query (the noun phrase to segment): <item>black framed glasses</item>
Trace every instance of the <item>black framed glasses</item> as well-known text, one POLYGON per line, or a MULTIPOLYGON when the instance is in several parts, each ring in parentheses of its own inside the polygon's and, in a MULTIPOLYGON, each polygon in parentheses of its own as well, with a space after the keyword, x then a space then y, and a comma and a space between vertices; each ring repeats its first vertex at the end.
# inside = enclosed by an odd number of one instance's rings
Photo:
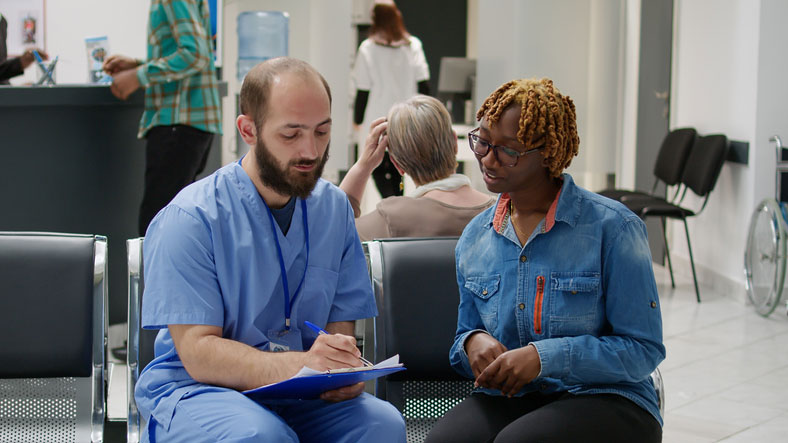
POLYGON ((502 165, 506 167, 515 167, 520 157, 524 156, 530 153, 543 150, 544 146, 528 150, 524 152, 520 152, 514 149, 504 146, 494 145, 480 138, 478 134, 480 128, 478 127, 468 133, 468 137, 470 148, 478 158, 482 158, 492 149, 496 160, 502 165))

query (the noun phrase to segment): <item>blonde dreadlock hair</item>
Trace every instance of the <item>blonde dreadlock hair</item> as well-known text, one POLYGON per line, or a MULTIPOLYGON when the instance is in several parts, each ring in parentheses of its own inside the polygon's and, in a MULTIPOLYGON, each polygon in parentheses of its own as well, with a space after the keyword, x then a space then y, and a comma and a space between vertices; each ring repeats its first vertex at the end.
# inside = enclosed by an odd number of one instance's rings
POLYGON ((486 119, 491 128, 495 125, 504 111, 510 106, 519 104, 521 108, 517 138, 526 148, 532 149, 545 144, 541 155, 545 158, 551 177, 558 177, 578 153, 579 141, 577 130, 575 106, 570 97, 561 95, 550 78, 513 80, 502 85, 487 98, 477 112, 477 120, 486 119))

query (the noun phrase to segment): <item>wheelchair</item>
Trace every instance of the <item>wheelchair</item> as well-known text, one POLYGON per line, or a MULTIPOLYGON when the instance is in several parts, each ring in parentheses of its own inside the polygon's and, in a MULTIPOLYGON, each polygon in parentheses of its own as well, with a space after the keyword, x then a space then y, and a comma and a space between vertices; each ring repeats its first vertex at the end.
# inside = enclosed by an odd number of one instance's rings
MULTIPOLYGON (((788 172, 788 160, 782 160, 783 147, 780 137, 776 135, 769 139, 776 144, 776 179, 775 198, 766 198, 757 205, 751 217, 748 233, 744 262, 745 284, 748 297, 759 315, 767 317, 780 305, 786 273, 786 255, 788 232, 788 202, 780 201, 782 173, 788 172)), ((788 303, 785 311, 788 315, 788 303)))

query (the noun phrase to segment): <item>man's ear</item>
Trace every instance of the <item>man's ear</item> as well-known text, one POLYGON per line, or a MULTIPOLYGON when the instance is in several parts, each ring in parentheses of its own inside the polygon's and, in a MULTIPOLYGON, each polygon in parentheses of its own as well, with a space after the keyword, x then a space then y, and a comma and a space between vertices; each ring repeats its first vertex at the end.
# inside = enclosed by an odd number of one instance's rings
POLYGON ((256 145, 257 141, 257 129, 253 118, 246 115, 242 114, 237 117, 236 122, 236 126, 242 138, 246 144, 252 147, 256 145))

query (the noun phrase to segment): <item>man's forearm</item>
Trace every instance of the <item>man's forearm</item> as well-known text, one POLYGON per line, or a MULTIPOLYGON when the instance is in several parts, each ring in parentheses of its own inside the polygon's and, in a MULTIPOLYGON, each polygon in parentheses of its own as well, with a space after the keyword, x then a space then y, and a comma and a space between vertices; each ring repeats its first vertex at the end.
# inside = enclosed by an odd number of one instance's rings
MULTIPOLYGON (((187 330, 172 334, 178 353, 188 373, 198 382, 243 390, 251 389, 264 385, 284 380, 294 375, 304 366, 305 352, 264 352, 240 342, 212 334, 205 334, 201 331, 187 330)), ((176 330, 185 325, 170 325, 170 331, 176 330)))

